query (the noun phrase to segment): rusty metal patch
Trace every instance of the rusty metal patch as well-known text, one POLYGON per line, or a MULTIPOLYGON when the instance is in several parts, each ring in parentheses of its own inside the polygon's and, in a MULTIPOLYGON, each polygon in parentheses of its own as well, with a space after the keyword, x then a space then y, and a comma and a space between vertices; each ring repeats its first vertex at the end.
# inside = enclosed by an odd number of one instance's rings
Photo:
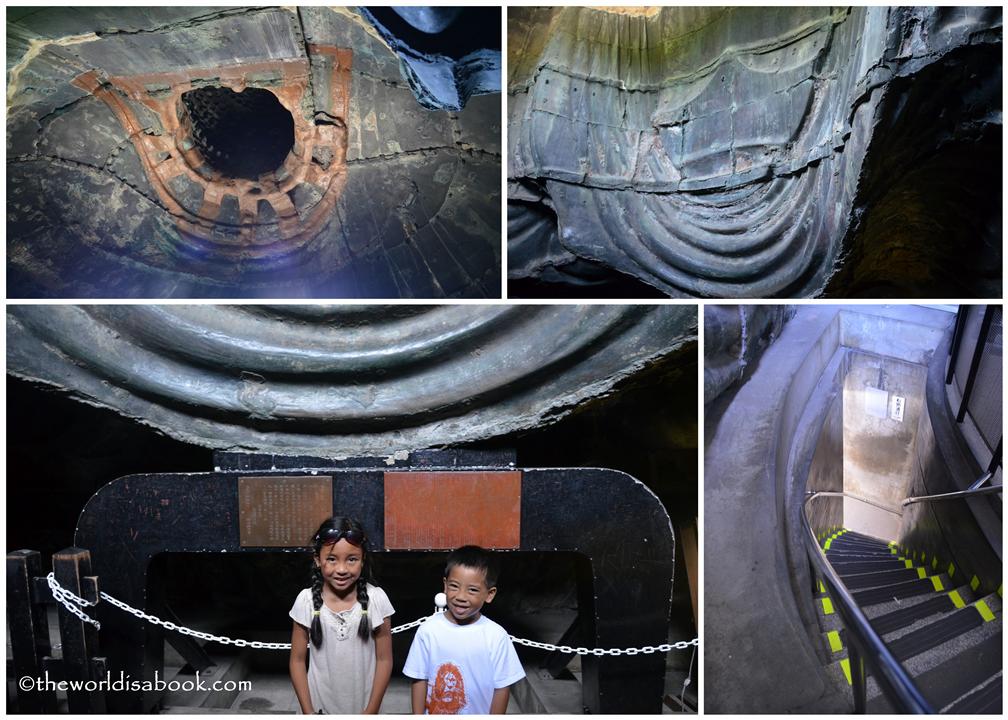
POLYGON ((240 542, 241 547, 305 547, 321 523, 332 515, 333 501, 332 477, 326 476, 297 476, 289 477, 267 476, 263 477, 242 477, 238 479, 240 542))
POLYGON ((384 476, 385 517, 385 545, 389 550, 413 550, 452 549, 469 543, 498 549, 517 549, 520 543, 521 471, 460 471, 456 472, 386 472, 384 476))
POLYGON ((194 254, 212 249, 217 256, 245 259, 276 258, 288 255, 312 239, 329 218, 346 182, 347 119, 351 81, 352 50, 311 44, 312 63, 305 59, 266 61, 219 68, 193 69, 168 73, 102 77, 96 69, 80 74, 71 83, 107 103, 129 136, 152 185, 194 254), (179 112, 182 93, 210 84, 239 92, 250 86, 271 91, 294 119, 294 146, 280 167, 253 180, 225 177, 204 160, 191 136, 186 114, 179 112), (296 190, 313 199, 313 204, 297 208, 291 198, 296 190), (151 127, 151 111, 161 127, 151 127), (324 115, 324 121, 316 124, 315 114, 324 115))

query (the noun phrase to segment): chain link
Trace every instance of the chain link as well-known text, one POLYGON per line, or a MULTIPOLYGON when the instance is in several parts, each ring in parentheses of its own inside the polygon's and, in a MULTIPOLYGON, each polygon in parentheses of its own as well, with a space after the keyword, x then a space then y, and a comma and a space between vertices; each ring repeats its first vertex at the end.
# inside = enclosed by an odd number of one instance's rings
POLYGON ((428 619, 428 617, 422 617, 422 618, 406 624, 395 627, 391 629, 391 633, 397 633, 406 631, 414 628, 420 625, 428 619))
MULTIPOLYGON (((239 647, 248 647, 256 649, 288 650, 292 647, 290 643, 251 641, 226 637, 195 630, 166 621, 135 608, 101 591, 99 597, 114 606, 138 618, 184 635, 211 642, 239 647)), ((587 648, 553 644, 509 636, 513 643, 533 648, 583 656, 614 656, 662 653, 699 646, 699 639, 637 648, 587 648)), ((74 615, 100 629, 100 623, 83 612, 80 607, 94 607, 98 603, 88 601, 63 588, 55 579, 53 572, 46 577, 49 587, 55 599, 74 615)), ((390 629, 392 633, 403 632, 417 627, 427 620, 428 616, 390 629)))
POLYGON ((54 573, 51 572, 47 577, 47 582, 51 592, 56 600, 64 605, 67 610, 83 621, 92 624, 98 629, 100 629, 100 623, 83 612, 80 607, 94 606, 96 603, 88 601, 78 596, 72 592, 64 588, 55 580, 54 573))
POLYGON ((590 655, 595 656, 617 656, 626 655, 631 656, 641 654, 652 654, 658 652, 664 653, 669 651, 686 649, 692 646, 699 646, 699 639, 695 638, 689 641, 681 641, 674 643, 667 643, 656 646, 646 646, 639 648, 613 648, 609 649, 574 647, 563 645, 558 645, 509 636, 514 643, 525 646, 550 651, 556 651, 565 654, 576 654, 580 656, 590 655))

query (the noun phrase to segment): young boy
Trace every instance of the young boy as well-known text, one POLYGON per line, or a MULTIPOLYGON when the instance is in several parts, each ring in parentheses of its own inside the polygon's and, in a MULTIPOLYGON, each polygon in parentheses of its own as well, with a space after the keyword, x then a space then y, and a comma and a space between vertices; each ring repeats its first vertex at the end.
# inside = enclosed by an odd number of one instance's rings
POLYGON ((447 560, 444 578, 444 591, 447 597, 447 610, 432 617, 420 626, 410 649, 403 672, 414 681, 412 687, 412 709, 415 714, 502 714, 506 712, 510 686, 525 676, 508 634, 501 626, 481 614, 482 605, 492 602, 497 590, 498 566, 491 553, 477 546, 464 546, 452 552, 447 560))

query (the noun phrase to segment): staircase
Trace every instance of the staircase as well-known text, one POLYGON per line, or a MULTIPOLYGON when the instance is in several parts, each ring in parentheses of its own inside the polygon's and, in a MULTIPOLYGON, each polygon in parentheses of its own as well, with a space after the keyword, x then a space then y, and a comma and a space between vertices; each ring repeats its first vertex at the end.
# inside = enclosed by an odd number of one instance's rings
MULTIPOLYGON (((980 587, 990 585, 977 578, 965 579, 948 560, 922 556, 893 544, 844 529, 824 537, 822 546, 829 561, 875 629, 903 665, 934 710, 943 713, 1002 713, 1002 588, 999 577, 997 592, 984 594, 980 587)), ((816 602, 824 639, 832 658, 831 671, 844 676, 848 684, 852 681, 846 634, 821 581, 816 602)), ((874 713, 896 712, 869 676, 867 684, 867 712, 874 713)))

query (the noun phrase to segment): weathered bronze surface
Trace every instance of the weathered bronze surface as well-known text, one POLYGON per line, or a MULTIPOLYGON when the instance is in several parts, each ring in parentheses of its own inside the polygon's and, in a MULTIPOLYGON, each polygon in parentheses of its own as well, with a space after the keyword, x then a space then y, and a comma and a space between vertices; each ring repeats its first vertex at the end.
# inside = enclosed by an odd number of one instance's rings
POLYGON ((241 547, 305 547, 320 524, 332 514, 333 494, 331 477, 297 476, 289 477, 266 476, 262 477, 239 477, 238 483, 240 542, 241 547))
POLYGON ((832 285, 835 296, 1001 296, 1000 161, 1001 119, 1001 11, 997 8, 816 7, 664 7, 649 15, 578 7, 511 7, 508 18, 508 278, 568 285, 573 296, 608 270, 632 276, 673 297, 800 297, 821 295, 857 249, 857 265, 885 267, 886 273, 844 273, 847 287, 832 285))
POLYGON ((386 458, 401 452, 496 436, 558 420, 581 403, 607 393, 617 382, 696 339, 696 307, 682 305, 400 306, 118 306, 17 305, 8 310, 7 368, 14 375, 59 386, 84 399, 155 426, 179 438, 211 447, 334 457, 371 455, 386 458))

